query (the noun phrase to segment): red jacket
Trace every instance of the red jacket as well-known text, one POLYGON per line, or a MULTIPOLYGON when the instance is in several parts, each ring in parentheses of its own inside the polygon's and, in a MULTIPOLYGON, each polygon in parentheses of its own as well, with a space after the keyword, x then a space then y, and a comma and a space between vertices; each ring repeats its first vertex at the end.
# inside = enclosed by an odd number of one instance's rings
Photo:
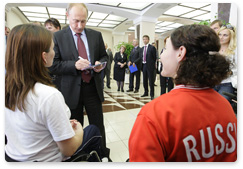
POLYGON ((129 157, 131 162, 152 162, 175 161, 181 162, 188 161, 235 161, 237 158, 237 138, 236 134, 237 126, 237 120, 233 110, 228 101, 211 88, 204 89, 194 88, 190 88, 180 85, 170 92, 159 97, 144 106, 138 115, 132 130, 129 140, 129 157))

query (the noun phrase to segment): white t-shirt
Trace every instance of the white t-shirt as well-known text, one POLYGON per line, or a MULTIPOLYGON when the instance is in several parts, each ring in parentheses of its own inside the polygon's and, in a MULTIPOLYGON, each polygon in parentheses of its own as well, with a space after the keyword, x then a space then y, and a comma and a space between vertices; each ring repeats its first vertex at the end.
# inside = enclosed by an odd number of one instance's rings
POLYGON ((19 161, 61 161, 64 157, 60 151, 58 147, 56 142, 72 138, 75 134, 70 123, 69 119, 71 114, 69 108, 65 103, 64 99, 62 95, 56 88, 41 84, 42 83, 35 83, 34 90, 29 92, 26 98, 26 111, 22 112, 16 108, 15 112, 5 107, 5 133, 7 136, 8 142, 5 148, 5 150, 9 157, 19 161))

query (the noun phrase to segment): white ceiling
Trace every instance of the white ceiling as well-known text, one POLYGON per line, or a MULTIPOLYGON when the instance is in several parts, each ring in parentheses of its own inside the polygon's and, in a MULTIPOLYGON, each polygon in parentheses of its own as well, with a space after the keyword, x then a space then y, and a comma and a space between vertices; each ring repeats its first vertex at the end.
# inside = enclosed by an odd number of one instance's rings
MULTIPOLYGON (((209 20, 211 17, 210 13, 211 9, 211 3, 86 3, 89 11, 87 26, 91 27, 95 27, 109 29, 115 31, 135 31, 134 25, 138 18, 156 23, 155 28, 155 33, 162 34, 173 29, 185 24, 190 24, 204 20, 209 20)), ((59 20, 62 25, 69 24, 65 14, 66 10, 67 3, 10 3, 5 6, 11 7, 15 7, 20 10, 29 22, 37 21, 44 22, 49 18, 53 17, 59 20)))

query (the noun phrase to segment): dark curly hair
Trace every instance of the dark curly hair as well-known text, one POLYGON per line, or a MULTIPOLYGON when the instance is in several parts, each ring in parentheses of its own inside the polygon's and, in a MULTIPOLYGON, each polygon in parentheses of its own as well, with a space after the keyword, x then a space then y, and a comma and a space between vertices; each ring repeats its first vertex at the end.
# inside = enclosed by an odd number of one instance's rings
POLYGON ((185 59, 181 62, 177 72, 177 76, 174 80, 175 84, 180 85, 178 84, 192 85, 200 87, 213 87, 221 83, 221 81, 229 76, 231 72, 230 67, 230 61, 225 58, 224 56, 219 54, 218 52, 220 48, 220 43, 219 38, 213 29, 207 26, 203 25, 196 25, 192 25, 182 26, 176 29, 171 35, 171 39, 174 49, 178 49, 180 46, 184 46, 186 48, 186 52, 185 59), (213 51, 214 53, 210 55, 208 51, 213 51))

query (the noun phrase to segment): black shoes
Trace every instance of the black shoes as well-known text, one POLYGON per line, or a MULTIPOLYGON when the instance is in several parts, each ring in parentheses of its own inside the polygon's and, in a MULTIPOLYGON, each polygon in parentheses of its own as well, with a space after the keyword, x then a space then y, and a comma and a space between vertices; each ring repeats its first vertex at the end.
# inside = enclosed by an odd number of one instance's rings
POLYGON ((111 89, 110 85, 109 87, 108 85, 107 88, 111 89))
MULTIPOLYGON (((121 88, 121 91, 124 92, 124 90, 125 89, 121 88)), ((120 89, 119 87, 117 91, 120 91, 120 89)))
POLYGON ((151 96, 151 100, 155 99, 153 98, 155 97, 151 96))
POLYGON ((134 93, 138 93, 140 91, 136 90, 135 89, 134 93))
POLYGON ((125 92, 130 92, 134 90, 130 89, 125 92))
POLYGON ((144 94, 140 97, 145 97, 149 95, 145 93, 146 94, 144 94))

